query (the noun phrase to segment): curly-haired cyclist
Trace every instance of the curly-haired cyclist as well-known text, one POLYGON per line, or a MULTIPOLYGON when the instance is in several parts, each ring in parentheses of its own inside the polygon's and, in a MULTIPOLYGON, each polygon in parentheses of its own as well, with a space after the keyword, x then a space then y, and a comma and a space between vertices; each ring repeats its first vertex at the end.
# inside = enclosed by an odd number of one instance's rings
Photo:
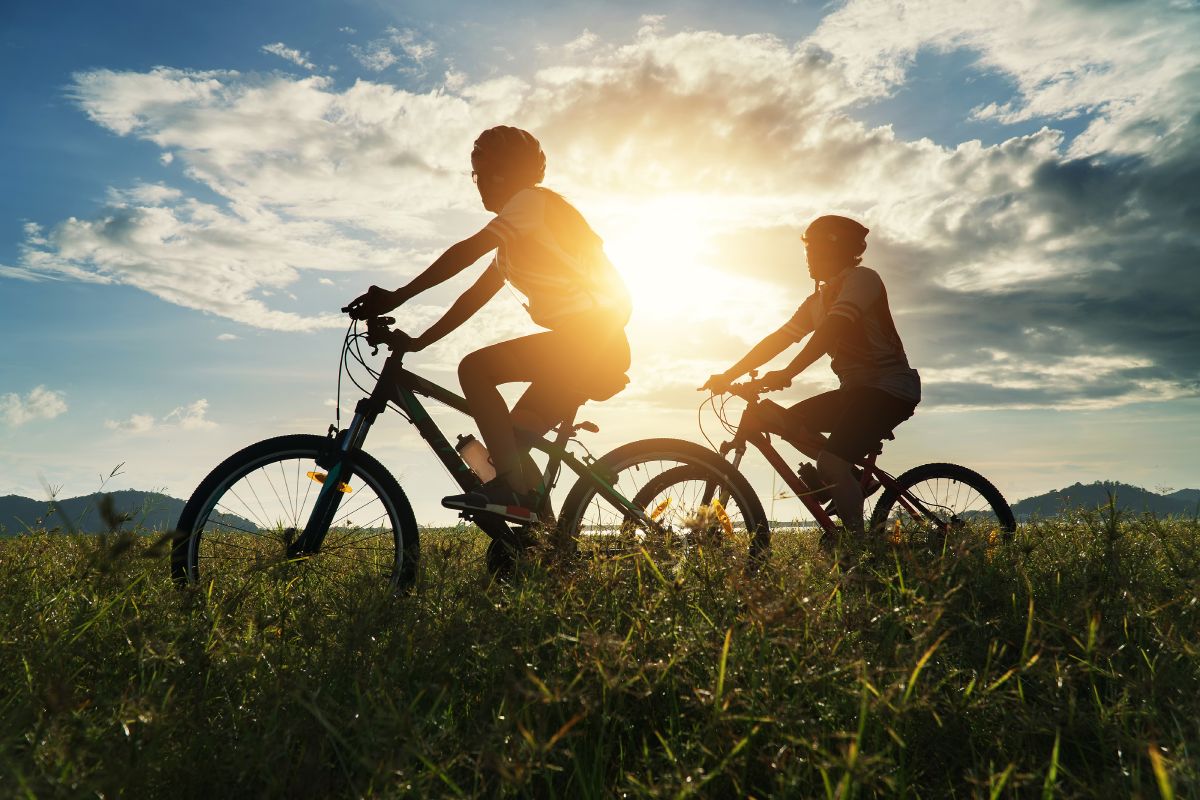
POLYGON ((522 129, 500 125, 480 133, 471 152, 472 174, 484 208, 497 215, 478 233, 455 244, 404 287, 390 291, 373 286, 349 305, 350 315, 360 319, 382 314, 456 275, 488 253, 497 251, 487 268, 438 321, 412 340, 411 350, 422 350, 461 326, 508 282, 526 297, 530 318, 547 331, 483 347, 463 357, 458 372, 462 389, 498 474, 476 491, 444 498, 442 504, 455 510, 493 513, 515 522, 528 523, 535 520, 537 474, 531 460, 516 439, 515 427, 541 436, 587 399, 605 400, 625 387, 631 354, 625 332, 631 309, 629 291, 602 249, 602 241, 578 211, 560 195, 542 186, 547 161, 537 139, 522 129), (510 412, 496 387, 513 381, 531 384, 510 412))
POLYGON ((896 425, 911 417, 921 398, 920 377, 909 364, 891 315, 886 290, 878 272, 861 265, 868 229, 847 216, 825 215, 810 223, 803 236, 810 276, 818 285, 786 324, 764 338, 728 370, 710 377, 703 388, 723 392, 738 376, 765 363, 812 333, 812 337, 785 368, 765 374, 762 386, 773 391, 788 387, 793 378, 828 352, 832 357, 832 367, 840 380, 840 388, 807 399, 786 409, 763 403, 761 417, 753 422, 762 430, 780 435, 817 461, 816 475, 801 473, 807 482, 827 485, 843 524, 850 532, 863 533, 863 495, 852 465, 877 447, 896 425), (827 439, 816 434, 828 432, 827 439))

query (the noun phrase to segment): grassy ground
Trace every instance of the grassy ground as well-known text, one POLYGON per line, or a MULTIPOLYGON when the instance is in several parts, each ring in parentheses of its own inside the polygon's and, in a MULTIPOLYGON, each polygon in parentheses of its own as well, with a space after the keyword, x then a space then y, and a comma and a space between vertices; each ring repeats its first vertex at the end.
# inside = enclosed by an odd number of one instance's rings
POLYGON ((810 533, 780 534, 770 567, 750 576, 729 552, 698 554, 678 573, 660 570, 658 552, 574 566, 528 565, 507 585, 489 585, 482 567, 483 539, 454 532, 425 532, 421 583, 412 595, 394 600, 370 586, 331 588, 273 579, 236 590, 204 586, 179 592, 168 582, 166 557, 147 537, 78 537, 38 534, 0 540, 0 795, 40 797, 270 796, 813 797, 1200 796, 1200 524, 1095 514, 1071 522, 1025 525, 1012 545, 940 560, 903 553, 869 554, 845 573, 816 548, 810 533))

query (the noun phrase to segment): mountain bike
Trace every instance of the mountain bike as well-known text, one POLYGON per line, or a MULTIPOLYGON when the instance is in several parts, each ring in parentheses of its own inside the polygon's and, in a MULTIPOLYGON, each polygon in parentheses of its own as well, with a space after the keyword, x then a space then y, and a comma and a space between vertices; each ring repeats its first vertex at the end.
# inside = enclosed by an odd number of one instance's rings
MULTIPOLYGON (((419 529, 405 491, 382 463, 363 450, 369 431, 389 406, 414 426, 462 491, 470 491, 482 483, 424 408, 421 396, 469 415, 466 399, 403 367, 407 335, 392 328, 395 318, 377 317, 350 325, 344 338, 338 373, 338 409, 343 373, 364 393, 347 427, 341 428, 340 411, 325 435, 301 434, 274 437, 246 447, 219 464, 194 491, 181 514, 172 552, 171 573, 179 585, 203 580, 236 581, 257 573, 276 572, 347 585, 364 579, 402 589, 415 581, 419 559, 419 529), (376 356, 381 345, 390 351, 380 369, 372 368, 363 352, 364 342, 376 356), (375 381, 369 389, 351 372, 352 360, 375 381)), ((702 537, 747 549, 752 557, 766 553, 770 533, 760 501, 738 469, 710 450, 690 441, 661 438, 631 442, 595 459, 578 435, 599 430, 592 422, 575 422, 575 415, 586 398, 580 395, 573 411, 543 438, 518 431, 520 442, 546 455, 538 511, 540 523, 563 543, 589 539, 640 541, 653 537, 688 545, 702 537), (564 466, 578 477, 554 516, 551 496, 564 466)), ((460 514, 491 538, 486 557, 489 570, 504 573, 533 534, 530 526, 518 526, 483 512, 460 514)))
MULTIPOLYGON (((882 454, 882 444, 853 466, 865 499, 881 491, 866 530, 885 537, 893 545, 914 546, 939 551, 970 545, 969 536, 985 537, 985 547, 1010 540, 1017 526, 1008 502, 989 480, 971 469, 951 463, 932 463, 913 467, 897 477, 879 467, 875 460, 882 454)), ((737 469, 750 445, 758 449, 831 540, 836 533, 836 507, 826 494, 827 487, 808 481, 796 470, 792 469, 771 443, 771 435, 750 422, 778 415, 783 408, 759 396, 767 391, 751 372, 751 381, 731 385, 727 393, 747 402, 738 425, 730 424, 725 408, 725 396, 712 395, 701 405, 709 404, 731 438, 714 448, 737 469)), ((819 433, 790 431, 786 440, 812 458, 819 453, 827 439, 819 433)), ((884 440, 895 439, 889 433, 884 440)))

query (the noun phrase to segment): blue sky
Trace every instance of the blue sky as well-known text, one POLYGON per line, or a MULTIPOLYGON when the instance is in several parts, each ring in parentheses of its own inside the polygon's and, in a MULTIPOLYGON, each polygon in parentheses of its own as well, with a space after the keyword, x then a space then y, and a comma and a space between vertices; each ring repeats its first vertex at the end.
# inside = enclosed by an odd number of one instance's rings
MULTIPOLYGON (((89 493, 122 461, 108 488, 159 488, 184 497, 215 462, 242 445, 275 433, 323 430, 331 419, 340 331, 336 309, 372 282, 397 286, 447 245, 488 221, 466 178, 470 139, 489 124, 522 124, 541 136, 550 160, 547 183, 568 193, 598 229, 635 292, 633 384, 625 394, 586 413, 603 424, 593 450, 652 434, 698 438, 693 387, 781 322, 809 290, 795 237, 809 218, 829 210, 858 216, 873 230, 867 262, 883 274, 910 357, 925 379, 925 403, 886 454, 892 469, 929 460, 963 461, 991 475, 1012 500, 1082 480, 1113 478, 1152 487, 1196 487, 1200 327, 1195 310, 1200 224, 1195 198, 1198 6, 1194 3, 905 4, 851 1, 845 4, 597 3, 238 3, 7 3, 0 13, 0 78, 4 89, 0 204, 0 465, 0 494, 89 493)), ((436 501, 450 485, 399 418, 373 432, 370 446, 406 484, 422 522, 447 522, 436 501)), ((509 296, 413 365, 451 383, 456 360, 477 345, 532 328, 509 296)), ((405 309, 407 325, 426 325, 462 286, 442 287, 405 309)), ((787 399, 831 386, 827 365, 818 363, 787 399)), ((753 463, 750 475, 767 495, 771 477, 753 463)), ((470 431, 470 421, 448 415, 448 433, 470 431)))

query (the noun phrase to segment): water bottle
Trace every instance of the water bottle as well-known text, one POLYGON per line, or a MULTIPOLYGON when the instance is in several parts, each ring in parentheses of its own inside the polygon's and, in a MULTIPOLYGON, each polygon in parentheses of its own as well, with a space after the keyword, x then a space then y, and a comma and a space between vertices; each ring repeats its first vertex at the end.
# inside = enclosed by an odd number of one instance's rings
POLYGON ((471 434, 459 435, 455 449, 475 474, 484 482, 492 480, 497 473, 486 447, 471 434))

